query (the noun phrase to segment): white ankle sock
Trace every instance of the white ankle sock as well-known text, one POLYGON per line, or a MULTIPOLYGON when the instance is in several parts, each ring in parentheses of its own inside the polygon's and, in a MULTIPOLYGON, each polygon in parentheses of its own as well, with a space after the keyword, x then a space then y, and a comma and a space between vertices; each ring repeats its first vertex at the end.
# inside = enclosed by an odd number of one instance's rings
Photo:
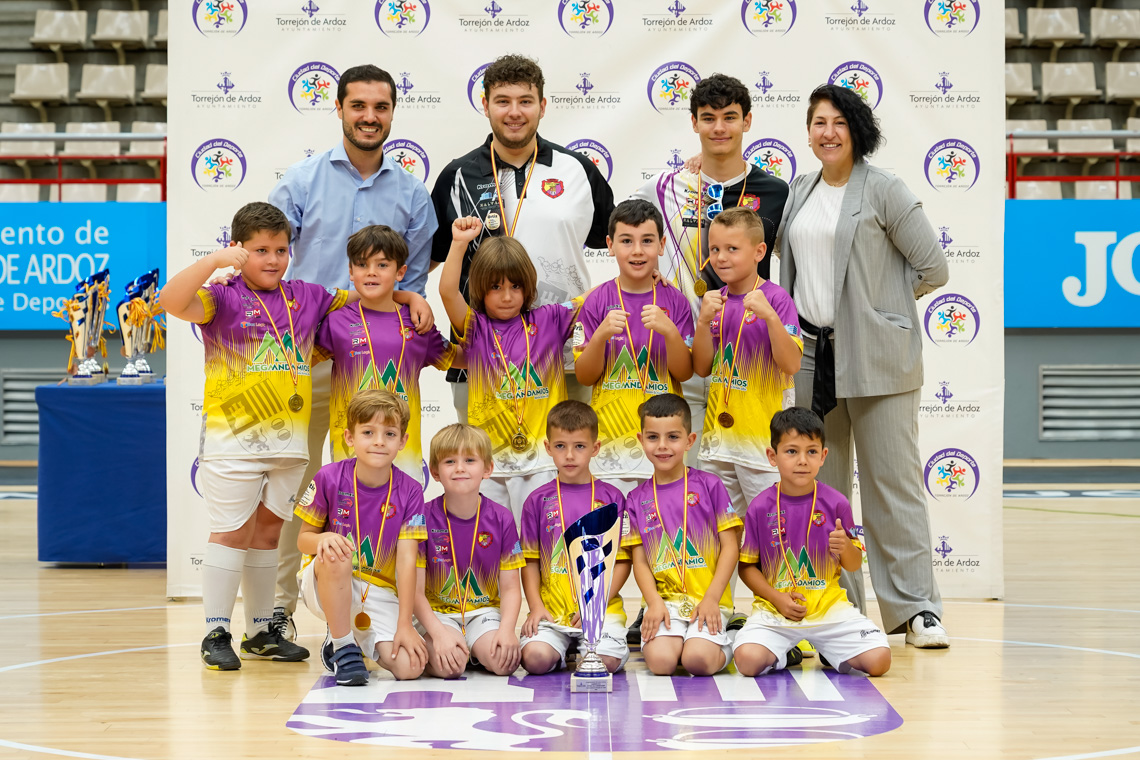
POLYGON ((245 616, 247 637, 252 638, 260 632, 268 629, 268 624, 272 619, 277 570, 277 549, 249 549, 246 553, 242 575, 242 593, 245 616))
POLYGON ((246 551, 225 546, 215 543, 208 543, 203 561, 202 582, 202 591, 207 633, 220 626, 229 632, 231 618, 241 580, 246 551))
POLYGON ((350 632, 343 637, 337 638, 332 638, 332 642, 334 651, 339 650, 348 645, 355 643, 354 635, 350 632))

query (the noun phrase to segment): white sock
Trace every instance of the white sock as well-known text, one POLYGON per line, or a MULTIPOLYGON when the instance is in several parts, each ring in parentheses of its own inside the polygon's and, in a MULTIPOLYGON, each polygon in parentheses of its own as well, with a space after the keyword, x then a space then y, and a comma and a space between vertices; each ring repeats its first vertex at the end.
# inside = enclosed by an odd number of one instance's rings
POLYGON ((342 637, 338 638, 331 638, 334 651, 339 650, 348 645, 356 642, 353 635, 351 632, 342 637))
POLYGON ((268 624, 272 619, 277 570, 277 549, 249 549, 246 553, 242 575, 242 592, 245 615, 247 637, 252 638, 259 633, 268 629, 268 624))
POLYGON ((207 633, 220 626, 228 632, 231 628, 230 624, 245 561, 246 551, 225 546, 215 543, 208 543, 203 561, 202 582, 202 591, 207 633))

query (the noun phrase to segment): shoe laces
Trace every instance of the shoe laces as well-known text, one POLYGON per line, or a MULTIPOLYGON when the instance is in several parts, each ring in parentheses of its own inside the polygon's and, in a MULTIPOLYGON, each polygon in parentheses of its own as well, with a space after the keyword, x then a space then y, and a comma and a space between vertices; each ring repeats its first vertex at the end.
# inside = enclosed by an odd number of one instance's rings
POLYGON ((216 645, 232 646, 232 633, 224 630, 210 636, 210 641, 216 645))
POLYGON ((936 627, 940 627, 940 621, 934 613, 927 611, 922 613, 921 614, 924 628, 928 629, 936 627))
POLYGON ((288 626, 288 617, 286 613, 275 611, 273 616, 268 625, 268 632, 280 639, 285 639, 288 626))

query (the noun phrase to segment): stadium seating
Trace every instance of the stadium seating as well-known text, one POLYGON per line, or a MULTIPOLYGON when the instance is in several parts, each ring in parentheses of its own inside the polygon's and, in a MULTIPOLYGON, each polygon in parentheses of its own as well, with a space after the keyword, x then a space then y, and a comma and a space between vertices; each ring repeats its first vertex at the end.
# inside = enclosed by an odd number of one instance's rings
POLYGON ((1051 46, 1050 62, 1056 62, 1058 52, 1063 46, 1083 44, 1086 39, 1079 29, 1078 10, 1075 6, 1068 8, 1028 8, 1025 39, 1027 46, 1051 46))
POLYGON ((160 48, 166 48, 168 40, 168 9, 161 9, 157 15, 157 28, 153 40, 154 46, 160 48))
POLYGON ((82 71, 81 89, 76 95, 77 100, 96 104, 102 108, 107 122, 112 120, 111 105, 133 104, 135 100, 135 65, 127 65, 109 66, 93 64, 84 64, 82 71))
MULTIPOLYGON (((1006 140, 1006 152, 1037 152, 1051 152, 1047 138, 1015 138, 1006 140)), ((1048 129, 1046 120, 1042 119, 1035 120, 1006 120, 1006 131, 1022 130, 1033 131, 1044 131, 1048 129)), ((1031 162, 1040 159, 1029 156, 1019 156, 1018 160, 1021 167, 1031 162)))
POLYGON ((33 106, 39 111, 42 123, 48 121, 45 104, 54 103, 66 103, 69 99, 69 67, 67 63, 53 64, 16 64, 15 87, 10 99, 15 103, 26 103, 33 106))
POLYGON ((1127 102, 1133 105, 1130 115, 1135 113, 1140 103, 1140 62, 1129 62, 1125 63, 1107 63, 1105 67, 1105 102, 1127 102))
POLYGON ((62 11, 41 9, 36 11, 34 32, 30 40, 32 46, 51 50, 55 53, 59 64, 64 62, 63 50, 80 49, 86 45, 87 37, 87 11, 62 11))
MULTIPOLYGON (((1070 152, 1074 153, 1085 152, 1112 153, 1116 152, 1113 138, 1057 138, 1057 152, 1070 152)), ((1063 119, 1057 121, 1057 131, 1107 131, 1112 130, 1112 119, 1077 119, 1073 120, 1063 119)), ((1074 160, 1083 160, 1087 167, 1106 159, 1102 157, 1087 156, 1085 157, 1073 157, 1074 160)), ((1058 160, 1069 160, 1062 157, 1058 160)))
POLYGON ((1095 81, 1094 64, 1090 62, 1079 62, 1075 63, 1042 63, 1041 68, 1041 102, 1063 102, 1068 104, 1065 115, 1066 119, 1072 118, 1074 107, 1080 103, 1101 98, 1101 90, 1096 87, 1095 81))
POLYGON ((1140 10, 1092 8, 1090 12, 1090 45, 1114 47, 1113 62, 1118 61, 1121 53, 1125 48, 1140 45, 1140 10))
MULTIPOLYGON (((121 155, 121 144, 117 141, 65 141, 61 155, 112 156, 121 155)), ((95 134, 120 132, 120 122, 72 122, 66 124, 65 132, 95 134)), ((80 160, 80 164, 86 168, 90 178, 96 178, 95 165, 95 158, 80 160)))
POLYGON ((1079 200, 1112 200, 1117 199, 1128 200, 1132 198, 1130 182, 1119 182, 1119 197, 1117 193, 1117 183, 1110 179, 1106 180, 1084 181, 1075 183, 1075 198, 1079 200))
POLYGON ((119 65, 125 65, 125 49, 129 49, 146 47, 148 37, 149 15, 147 11, 121 11, 102 9, 97 11, 95 31, 90 40, 98 47, 110 47, 116 51, 119 65))
POLYGON ((89 203, 101 203, 107 201, 107 184, 65 184, 61 186, 51 186, 50 195, 50 201, 89 203))
POLYGON ((1017 195, 1017 199, 1022 200, 1060 200, 1062 196, 1060 183, 1054 181, 1048 182, 1026 181, 1020 181, 1016 183, 1017 195))
POLYGON ((147 64, 144 88, 139 98, 145 102, 158 103, 165 107, 167 98, 167 66, 163 64, 147 64))
POLYGON ((38 202, 40 198, 40 186, 35 184, 0 184, 0 203, 31 203, 38 202))
MULTIPOLYGON (((1125 152, 1140 153, 1140 138, 1130 138, 1126 140, 1125 152)), ((1140 132, 1140 117, 1127 118, 1125 129, 1129 131, 1140 132)), ((1140 160, 1140 156, 1134 156, 1131 160, 1140 160)))
POLYGON ((1016 8, 1005 8, 1005 38, 1007 47, 1020 45, 1025 36, 1021 33, 1018 12, 1016 8))
POLYGON ((117 186, 116 202, 161 202, 161 187, 157 184, 125 184, 117 186))
POLYGON ((1014 63, 1006 62, 1005 67, 1005 84, 1007 105, 1012 105, 1019 101, 1033 101, 1038 99, 1038 92, 1032 87, 1032 63, 1014 63))
MULTIPOLYGON (((56 145, 54 141, 50 140, 32 142, 16 141, 4 141, 0 136, 0 155, 33 155, 52 156, 56 155, 56 145)), ((54 133, 56 129, 55 123, 20 123, 8 122, 0 125, 0 134, 54 133)))
MULTIPOLYGON (((131 141, 128 146, 127 155, 161 155, 163 151, 163 143, 155 141, 131 141)), ((152 133, 165 134, 167 130, 167 124, 163 122, 148 122, 136 121, 131 124, 131 133, 152 133)))

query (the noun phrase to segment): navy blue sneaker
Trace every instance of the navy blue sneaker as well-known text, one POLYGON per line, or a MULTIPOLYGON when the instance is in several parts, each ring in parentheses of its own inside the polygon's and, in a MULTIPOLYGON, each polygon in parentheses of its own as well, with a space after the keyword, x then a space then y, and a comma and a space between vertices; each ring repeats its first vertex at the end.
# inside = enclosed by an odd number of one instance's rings
POLYGON ((330 659, 334 668, 337 685, 342 686, 362 686, 368 684, 369 674, 365 664, 362 651, 359 646, 353 643, 334 651, 331 655, 330 659))
POLYGON ((320 649, 320 656, 322 664, 328 673, 335 673, 335 667, 332 660, 333 651, 333 644, 330 633, 326 633, 326 638, 320 649))

